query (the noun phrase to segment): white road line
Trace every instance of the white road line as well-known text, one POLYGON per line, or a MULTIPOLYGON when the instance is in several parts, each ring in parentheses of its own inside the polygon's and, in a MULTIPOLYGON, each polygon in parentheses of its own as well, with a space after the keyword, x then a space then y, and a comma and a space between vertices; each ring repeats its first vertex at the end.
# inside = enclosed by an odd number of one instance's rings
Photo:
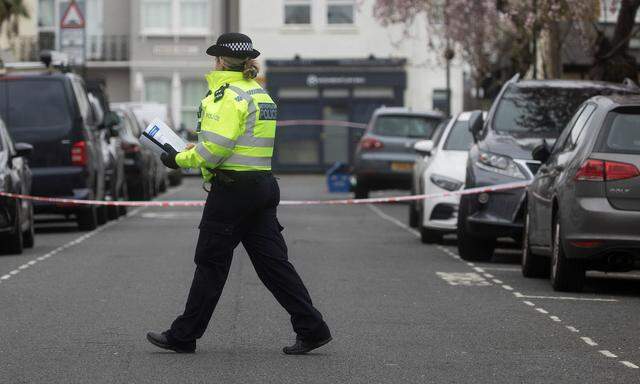
POLYGON ((493 271, 501 271, 518 272, 522 270, 519 268, 501 267, 488 267, 484 266, 483 269, 493 271))
POLYGON ((11 275, 15 275, 19 273, 21 271, 17 270, 13 270, 8 273, 11 275))
POLYGON ((487 278, 491 279, 494 278, 494 275, 487 273, 482 274, 487 278))
POLYGON ((518 298, 524 297, 523 296, 523 294, 519 292, 513 292, 514 296, 518 298))
POLYGON ((366 205, 375 213, 379 216, 386 220, 390 221, 410 233, 417 237, 420 237, 420 233, 417 231, 411 228, 395 218, 383 212, 377 207, 371 204, 366 205))
POLYGON ((522 302, 529 306, 534 306, 536 305, 532 302, 528 301, 524 301, 522 302))
POLYGON ((551 320, 553 320, 555 322, 561 322, 561 319, 557 316, 549 316, 551 320))
POLYGON ((504 289, 509 291, 513 291, 513 288, 511 286, 507 285, 502 285, 502 289, 503 287, 504 289))
POLYGON ((616 302, 619 300, 613 299, 595 298, 579 297, 557 296, 543 296, 527 295, 523 295, 522 298, 539 299, 546 299, 561 300, 584 301, 607 302, 616 302))
POLYGON ((492 281, 497 284, 503 284, 503 281, 502 281, 498 279, 493 279, 492 281))
POLYGON ((24 264, 20 266, 19 265, 18 269, 23 270, 31 266, 28 264, 24 264))
POLYGON ((579 333, 579 330, 576 328, 572 326, 566 326, 566 328, 572 332, 577 333, 579 333))
POLYGON ((1 278, 0 276, 0 280, 6 280, 10 278, 12 276, 7 274, 5 276, 4 274, 1 278))
POLYGON ((474 266, 474 270, 475 270, 480 273, 483 273, 484 271, 484 269, 483 268, 475 267, 474 266))
POLYGON ((590 346, 597 346, 598 344, 591 339, 592 338, 586 337, 581 337, 581 338, 584 342, 590 346))
POLYGON ((621 361, 619 362, 627 367, 634 369, 638 369, 639 367, 633 363, 628 361, 621 361))
POLYGON ((601 350, 598 352, 605 356, 611 358, 617 358, 617 355, 614 354, 607 350, 601 350))
POLYGON ((548 311, 547 311, 542 308, 535 308, 535 310, 543 314, 548 314, 548 311))

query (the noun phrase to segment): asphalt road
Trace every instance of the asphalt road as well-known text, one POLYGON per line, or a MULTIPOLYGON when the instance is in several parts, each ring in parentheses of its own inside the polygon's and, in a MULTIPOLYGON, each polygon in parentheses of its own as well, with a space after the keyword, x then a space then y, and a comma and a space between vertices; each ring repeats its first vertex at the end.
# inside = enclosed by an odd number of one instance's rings
MULTIPOLYGON (((406 205, 282 207, 279 212, 292 259, 333 332, 335 341, 308 356, 283 356, 280 348, 294 340, 287 315, 258 280, 243 248, 239 247, 221 300, 207 333, 199 342, 196 355, 180 355, 159 350, 144 340, 148 330, 164 330, 183 308, 194 267, 192 260, 201 208, 148 208, 132 211, 129 216, 89 233, 77 232, 72 224, 40 222, 35 248, 20 256, 0 256, 0 383, 508 383, 640 383, 640 335, 638 331, 640 308, 640 275, 590 275, 585 294, 560 295, 552 291, 547 281, 522 279, 514 252, 499 251, 493 263, 466 264, 456 256, 454 238, 439 247, 420 244, 416 232, 406 227, 406 205)), ((328 198, 321 177, 285 176, 280 179, 284 199, 328 198)), ((204 196, 197 179, 190 180, 161 199, 196 199, 204 196)))

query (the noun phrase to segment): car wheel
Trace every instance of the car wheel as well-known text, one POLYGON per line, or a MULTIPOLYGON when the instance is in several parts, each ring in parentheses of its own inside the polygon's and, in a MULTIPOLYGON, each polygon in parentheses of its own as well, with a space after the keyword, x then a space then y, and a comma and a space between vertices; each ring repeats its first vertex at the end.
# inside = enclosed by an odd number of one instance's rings
POLYGON ((354 194, 356 199, 365 199, 369 197, 369 190, 363 187, 356 186, 355 189, 354 194))
POLYGON ((94 205, 89 208, 81 209, 76 213, 78 226, 80 230, 85 231, 89 231, 97 229, 97 209, 94 205))
POLYGON ((178 171, 174 171, 169 174, 169 182, 170 186, 177 186, 181 184, 182 182, 182 173, 179 169, 178 171))
POLYGON ((465 199, 461 199, 459 207, 457 230, 457 237, 458 251, 461 258, 468 261, 488 261, 492 259, 495 248, 496 239, 488 238, 480 238, 468 232, 466 228, 466 224, 469 208, 469 204, 465 199))
MULTIPOLYGON (((128 189, 126 183, 123 183, 123 185, 121 193, 121 201, 127 201, 129 200, 129 196, 128 189)), ((119 206, 118 208, 118 212, 119 216, 123 216, 127 214, 127 207, 125 206, 119 206)))
POLYGON ((442 242, 443 236, 441 232, 432 230, 428 228, 424 227, 424 208, 418 212, 418 224, 420 231, 420 239, 423 244, 433 244, 442 242))
POLYGON ((162 193, 166 192, 167 191, 169 182, 168 181, 168 177, 163 177, 160 183, 159 188, 159 192, 162 193))
POLYGON ((525 216, 525 220, 522 243, 522 250, 521 269, 524 277, 533 278, 544 278, 549 276, 549 264, 548 259, 541 256, 537 256, 531 253, 529 238, 530 230, 530 216, 528 211, 525 216))
POLYGON ((5 235, 6 237, 6 249, 9 254, 22 254, 24 247, 24 241, 22 228, 22 224, 19 205, 21 201, 17 201, 16 204, 15 223, 13 231, 5 235))
POLYGON ((572 260, 567 258, 563 248, 563 242, 562 231, 559 217, 556 217, 553 236, 553 245, 551 265, 551 282, 553 289, 557 291, 576 292, 582 291, 585 278, 585 269, 583 264, 577 260, 572 260))
POLYGON ((411 228, 417 228, 419 224, 419 213, 417 209, 416 210, 416 205, 420 202, 413 201, 409 203, 409 212, 408 223, 411 228))
POLYGON ((23 242, 25 248, 33 248, 35 244, 35 233, 34 212, 33 205, 30 205, 29 214, 29 227, 23 234, 23 242))
POLYGON ((107 223, 109 219, 108 214, 108 207, 106 206, 98 206, 97 209, 97 221, 98 225, 103 225, 107 223))

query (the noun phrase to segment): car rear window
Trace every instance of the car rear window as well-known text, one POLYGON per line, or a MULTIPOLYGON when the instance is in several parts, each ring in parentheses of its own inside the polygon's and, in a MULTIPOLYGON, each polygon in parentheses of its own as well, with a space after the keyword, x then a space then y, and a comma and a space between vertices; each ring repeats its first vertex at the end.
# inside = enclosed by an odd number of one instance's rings
POLYGON ((606 138, 603 142, 603 152, 640 154, 640 111, 636 110, 637 111, 611 112, 607 119, 609 126, 606 138))
POLYGON ((5 81, 6 89, 4 95, 7 100, 0 100, 2 107, 2 114, 7 126, 11 130, 22 128, 42 128, 54 126, 68 125, 70 121, 70 113, 63 83, 58 80, 26 79, 12 80, 5 81))
POLYGON ((501 133, 506 133, 520 137, 545 138, 557 138, 581 104, 592 96, 609 94, 622 92, 604 88, 571 88, 549 87, 537 87, 527 88, 511 85, 500 100, 493 122, 493 129, 501 133))
POLYGON ((469 130, 469 126, 468 121, 457 121, 452 128, 446 141, 443 149, 447 150, 451 150, 468 151, 473 143, 473 136, 469 130))
POLYGON ((383 136, 406 137, 421 138, 428 139, 432 137, 435 130, 442 119, 422 116, 400 115, 381 115, 377 117, 372 133, 383 136))

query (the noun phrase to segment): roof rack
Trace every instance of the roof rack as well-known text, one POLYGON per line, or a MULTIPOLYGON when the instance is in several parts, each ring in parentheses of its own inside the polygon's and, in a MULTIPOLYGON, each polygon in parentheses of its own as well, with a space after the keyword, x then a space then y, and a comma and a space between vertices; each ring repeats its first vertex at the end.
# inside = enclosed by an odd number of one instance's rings
POLYGON ((630 88, 636 90, 640 90, 640 88, 636 82, 629 78, 625 78, 622 83, 624 87, 630 88))

